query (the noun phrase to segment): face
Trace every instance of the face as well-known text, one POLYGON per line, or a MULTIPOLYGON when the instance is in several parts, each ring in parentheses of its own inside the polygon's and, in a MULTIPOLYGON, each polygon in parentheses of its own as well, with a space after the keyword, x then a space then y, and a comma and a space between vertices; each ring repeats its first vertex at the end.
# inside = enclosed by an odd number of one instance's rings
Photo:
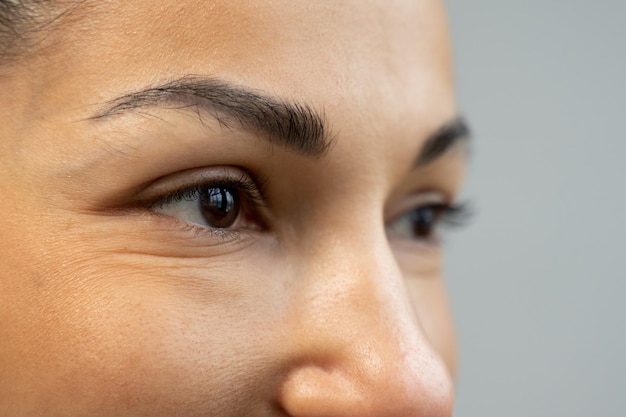
POLYGON ((455 347, 441 273, 441 253, 435 229, 452 213, 463 170, 463 129, 456 117, 445 22, 441 3, 435 0, 271 1, 82 1, 34 36, 34 49, 0 68, 0 138, 0 254, 0 415, 132 416, 451 416, 455 347))

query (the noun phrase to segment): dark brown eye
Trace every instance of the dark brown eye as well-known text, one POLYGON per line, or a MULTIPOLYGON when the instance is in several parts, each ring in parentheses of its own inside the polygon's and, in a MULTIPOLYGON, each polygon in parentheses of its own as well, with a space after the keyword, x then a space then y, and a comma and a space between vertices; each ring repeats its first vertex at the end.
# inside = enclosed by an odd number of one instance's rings
POLYGON ((387 232, 390 238, 395 238, 412 239, 422 241, 426 241, 437 237, 439 228, 443 226, 461 226, 467 223, 470 215, 467 206, 462 204, 452 205, 445 203, 434 203, 432 204, 424 204, 413 209, 396 218, 387 225, 387 232))
POLYGON ((240 210, 240 198, 237 189, 231 187, 211 186, 202 189, 199 202, 202 215, 208 226, 215 228, 229 228, 235 223, 239 216, 240 210))
POLYGON ((437 223, 441 215, 445 209, 437 205, 430 205, 426 206, 423 206, 416 209, 410 213, 410 219, 412 227, 412 232, 414 237, 423 238, 428 237, 433 234, 433 230, 437 223))
POLYGON ((393 222, 388 229, 394 236, 402 236, 415 239, 427 239, 433 236, 442 219, 452 208, 444 204, 431 204, 418 207, 408 212, 393 222))

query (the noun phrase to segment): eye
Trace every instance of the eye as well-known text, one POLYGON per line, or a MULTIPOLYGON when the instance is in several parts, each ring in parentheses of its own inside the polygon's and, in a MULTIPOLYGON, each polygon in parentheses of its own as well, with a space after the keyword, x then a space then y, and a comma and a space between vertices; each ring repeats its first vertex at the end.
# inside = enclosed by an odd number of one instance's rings
MULTIPOLYGON (((161 192, 158 196, 151 199, 147 204, 148 208, 157 213, 169 216, 189 225, 202 229, 214 231, 218 230, 235 232, 243 229, 254 230, 263 229, 263 224, 258 213, 258 209, 261 204, 260 192, 255 182, 245 174, 221 173, 218 177, 214 172, 207 175, 202 175, 194 180, 204 182, 196 185, 187 185, 172 191, 161 192)), ((163 189, 164 185, 159 185, 156 189, 163 189)), ((174 183, 180 182, 182 178, 178 178, 174 183)))
POLYGON ((448 225, 458 225, 463 224, 468 213, 466 206, 462 205, 454 206, 442 203, 435 204, 425 204, 406 212, 391 222, 387 227, 388 232, 391 237, 395 237, 408 239, 425 240, 434 239, 439 226, 444 223, 448 225))
POLYGON ((240 215, 240 197, 238 191, 232 187, 216 186, 210 186, 208 187, 203 187, 198 190, 199 194, 198 200, 199 210, 203 219, 209 227, 218 228, 227 228, 232 226, 240 215))

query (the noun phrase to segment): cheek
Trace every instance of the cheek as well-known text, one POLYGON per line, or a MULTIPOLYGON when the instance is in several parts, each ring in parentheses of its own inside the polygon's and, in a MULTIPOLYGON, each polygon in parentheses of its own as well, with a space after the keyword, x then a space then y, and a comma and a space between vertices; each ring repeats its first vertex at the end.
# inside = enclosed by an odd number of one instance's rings
MULTIPOLYGON (((4 296, 13 300, 9 310, 0 306, 3 316, 10 318, 0 329, 10 344, 0 344, 5 374, 13 381, 10 388, 0 383, 0 392, 11 392, 12 398, 21 398, 36 412, 59 409, 71 413, 92 415, 96 408, 103 416, 123 412, 135 415, 230 415, 242 413, 262 395, 263 388, 278 371, 270 365, 280 355, 273 326, 282 319, 277 308, 254 301, 272 299, 272 294, 257 294, 272 287, 259 287, 256 294, 251 288, 258 279, 244 263, 223 263, 210 269, 207 265, 180 267, 191 263, 153 257, 103 254, 91 247, 66 245, 65 251, 48 253, 46 262, 30 263, 21 269, 39 277, 31 281, 27 275, 1 276, 0 282, 6 283, 4 296), (252 283, 241 290, 234 290, 245 282, 252 283)), ((258 273, 265 275, 254 258, 258 273)))

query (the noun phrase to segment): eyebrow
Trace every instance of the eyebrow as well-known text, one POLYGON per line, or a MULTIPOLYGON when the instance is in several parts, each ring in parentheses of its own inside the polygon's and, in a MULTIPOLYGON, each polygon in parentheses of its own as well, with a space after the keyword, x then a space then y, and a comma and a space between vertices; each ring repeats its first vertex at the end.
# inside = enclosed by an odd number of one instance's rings
POLYGON ((443 125, 426 139, 416 160, 415 165, 418 167, 426 165, 441 157, 451 149, 466 141, 471 137, 471 133, 467 124, 463 118, 458 116, 443 125))
MULTIPOLYGON (((107 102, 104 108, 88 119, 93 120, 104 119, 131 111, 153 107, 161 107, 177 109, 193 109, 200 117, 202 113, 211 115, 223 127, 232 128, 234 123, 242 128, 261 133, 270 142, 294 151, 299 154, 311 157, 319 157, 326 153, 332 145, 333 138, 330 134, 325 115, 306 104, 279 99, 248 88, 232 84, 220 79, 195 76, 186 76, 170 82, 123 95, 107 102)), ((445 124, 433 134, 427 138, 416 161, 416 166, 426 165, 441 156, 463 139, 469 136, 468 129, 463 119, 459 117, 445 124)))
POLYGON ((198 115, 209 114, 223 127, 230 128, 235 124, 242 128, 262 133, 269 141, 295 151, 306 156, 319 156, 327 152, 331 145, 332 140, 324 114, 307 105, 278 99, 250 89, 231 84, 219 79, 190 76, 187 76, 165 84, 126 94, 108 102, 106 108, 89 119, 102 119, 141 108, 156 107, 165 107, 177 109, 192 108, 198 115))

